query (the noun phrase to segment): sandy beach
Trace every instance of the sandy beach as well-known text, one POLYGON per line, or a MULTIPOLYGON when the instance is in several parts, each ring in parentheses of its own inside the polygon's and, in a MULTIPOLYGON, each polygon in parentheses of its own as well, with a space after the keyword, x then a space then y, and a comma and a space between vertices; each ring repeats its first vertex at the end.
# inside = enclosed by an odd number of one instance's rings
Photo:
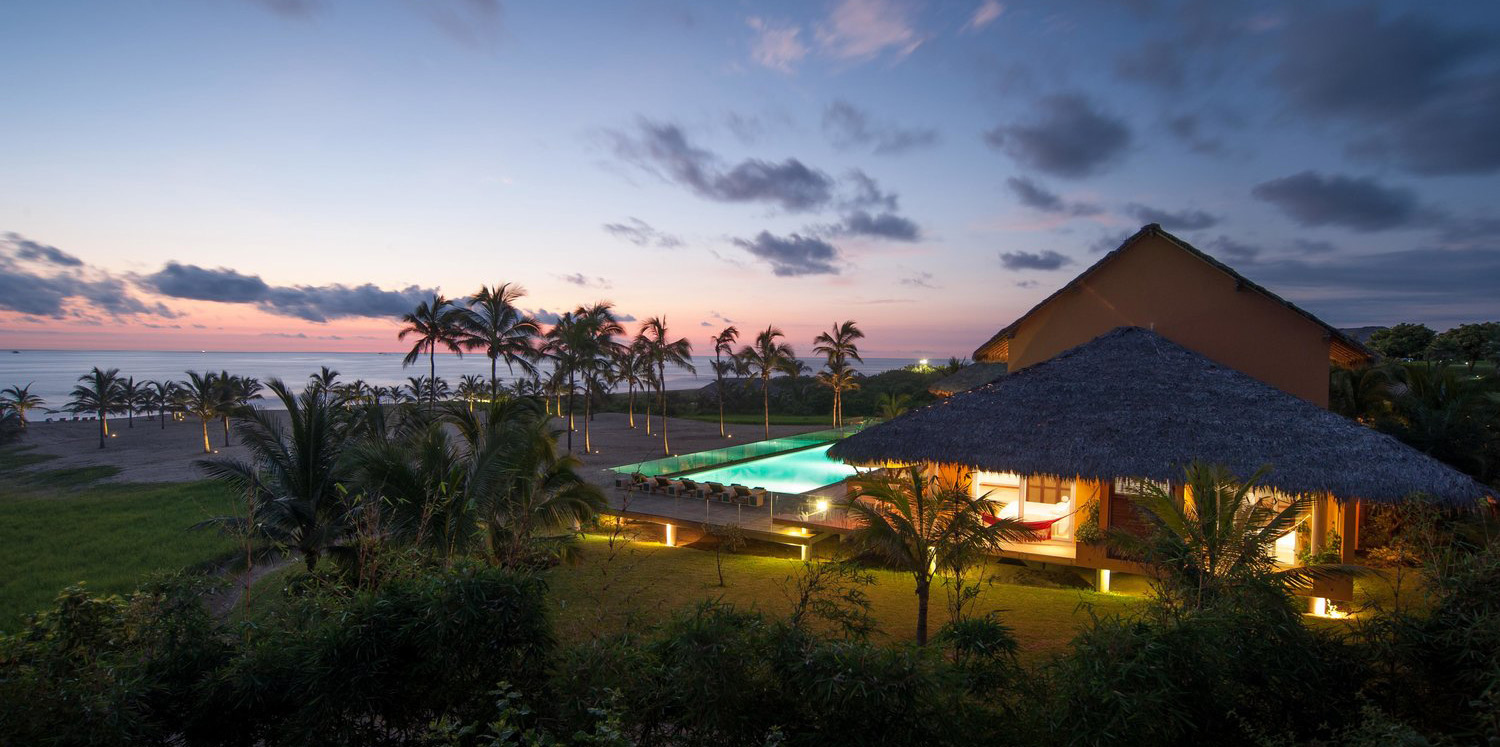
MULTIPOLYGON (((110 436, 105 449, 98 449, 98 421, 33 422, 19 445, 58 457, 47 463, 46 469, 66 469, 105 465, 121 469, 112 480, 122 482, 179 482, 203 479, 193 462, 208 456, 244 458, 248 455, 231 432, 230 445, 225 447, 221 423, 210 423, 209 438, 217 454, 203 454, 201 426, 197 420, 174 421, 168 418, 164 430, 156 419, 137 417, 132 428, 123 420, 110 420, 110 436)), ((611 478, 603 471, 610 467, 657 458, 662 455, 661 436, 654 418, 652 435, 646 435, 641 415, 637 415, 637 429, 630 429, 625 413, 601 413, 589 424, 594 453, 584 454, 581 418, 574 436, 574 448, 585 464, 585 476, 597 484, 608 484, 611 478)), ((761 425, 731 425, 732 438, 720 438, 717 423, 671 418, 668 430, 673 453, 683 454, 763 439, 761 425)), ((772 437, 818 430, 825 426, 771 426, 772 437)), ((566 426, 561 419, 553 420, 560 430, 566 426)), ((560 438, 566 445, 566 432, 560 438)))

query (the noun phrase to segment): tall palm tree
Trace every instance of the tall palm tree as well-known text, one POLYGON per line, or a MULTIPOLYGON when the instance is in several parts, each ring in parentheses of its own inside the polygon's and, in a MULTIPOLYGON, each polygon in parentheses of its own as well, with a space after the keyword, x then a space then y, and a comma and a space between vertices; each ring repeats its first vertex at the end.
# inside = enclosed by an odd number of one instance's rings
POLYGON ((971 497, 967 484, 942 482, 926 475, 920 466, 907 467, 899 476, 871 476, 855 479, 847 506, 848 515, 856 527, 849 537, 856 547, 875 554, 913 576, 918 603, 916 642, 924 646, 928 637, 928 612, 931 583, 939 568, 955 565, 960 558, 971 556, 974 552, 996 548, 1002 542, 1025 542, 1035 535, 1018 520, 994 517, 992 501, 971 497))
POLYGON ((727 434, 724 419, 724 404, 725 400, 724 383, 725 374, 738 373, 740 369, 739 361, 735 355, 734 347, 738 340, 739 331, 732 324, 710 339, 714 350, 713 367, 716 379, 716 391, 718 402, 720 435, 725 438, 727 434))
MULTIPOLYGON (((569 311, 562 314, 546 335, 542 350, 553 361, 555 391, 567 393, 567 449, 572 452, 572 434, 575 429, 573 399, 579 372, 586 362, 589 336, 585 321, 579 318, 576 312, 569 311)), ((562 417, 562 401, 559 393, 557 416, 562 417)))
POLYGON ((497 363, 503 359, 512 375, 517 366, 527 375, 536 371, 534 363, 536 357, 535 340, 540 334, 540 325, 538 321, 515 306, 515 302, 526 295, 524 288, 507 282, 494 287, 483 286, 471 299, 459 318, 462 345, 467 351, 484 350, 491 363, 490 387, 492 394, 498 390, 497 363))
POLYGON ((79 377, 80 384, 75 386, 71 393, 71 400, 66 409, 74 413, 85 412, 96 414, 99 422, 99 448, 105 448, 105 439, 109 436, 107 418, 109 414, 121 412, 123 406, 119 374, 119 370, 114 368, 105 370, 95 367, 89 373, 79 377))
POLYGON ((1290 591, 1309 588, 1315 581, 1360 574, 1363 569, 1341 564, 1311 564, 1284 568, 1275 560, 1275 541, 1295 528, 1311 511, 1313 496, 1295 496, 1280 506, 1267 497, 1257 496, 1257 484, 1269 470, 1264 468, 1246 480, 1237 479, 1226 467, 1195 462, 1184 468, 1184 482, 1189 500, 1180 499, 1165 485, 1147 481, 1132 500, 1153 531, 1144 537, 1121 531, 1110 532, 1109 544, 1126 555, 1153 565, 1159 574, 1155 581, 1158 593, 1165 601, 1189 609, 1200 609, 1225 600, 1256 603, 1256 596, 1270 591, 1290 600, 1290 591))
POLYGON ((147 412, 155 411, 159 414, 160 429, 164 430, 167 412, 174 406, 177 396, 178 388, 176 382, 168 380, 152 380, 145 383, 145 400, 147 404, 147 412))
POLYGON ((142 406, 142 397, 145 393, 144 383, 136 381, 133 376, 122 378, 119 382, 119 389, 122 411, 127 414, 127 427, 133 430, 133 415, 142 406))
POLYGON ((842 393, 846 391, 856 391, 861 387, 859 374, 850 366, 846 363, 836 363, 831 361, 826 365, 826 370, 817 374, 817 381, 822 385, 834 391, 833 426, 837 428, 844 426, 842 393))
POLYGON ((309 376, 308 388, 318 393, 325 398, 334 391, 340 372, 325 366, 320 366, 320 371, 309 376))
POLYGON ((614 338, 625 333, 613 312, 613 305, 608 301, 577 309, 587 335, 585 349, 580 359, 580 377, 584 385, 584 439, 585 453, 591 453, 590 422, 592 418, 592 405, 596 392, 604 390, 608 385, 613 361, 620 350, 621 344, 614 338))
POLYGON ((181 382, 177 389, 178 404, 188 413, 200 419, 203 443, 203 453, 211 453, 212 449, 208 433, 208 422, 217 416, 222 406, 222 388, 218 381, 218 375, 212 372, 199 373, 191 371, 186 371, 187 379, 181 382))
POLYGON ((472 412, 475 399, 488 400, 494 399, 494 392, 486 383, 482 376, 474 374, 467 374, 462 376, 456 391, 459 397, 465 401, 468 410, 472 412))
POLYGON ((350 532, 351 505, 340 487, 351 478, 345 453, 350 436, 327 401, 310 390, 296 396, 281 380, 272 378, 266 385, 286 411, 280 419, 260 410, 247 411, 236 429, 252 460, 216 459, 199 460, 194 464, 208 476, 252 497, 254 521, 234 516, 219 517, 203 522, 276 543, 301 553, 308 571, 313 571, 322 555, 340 549, 350 532))
POLYGON ((738 355, 746 370, 760 378, 763 395, 764 419, 764 437, 769 439, 769 391, 772 374, 779 372, 794 376, 799 369, 793 348, 789 344, 777 341, 786 335, 772 325, 758 334, 754 344, 744 346, 738 355))
POLYGON ((691 363, 692 344, 685 338, 680 338, 674 341, 670 340, 665 317, 651 317, 642 323, 639 338, 645 341, 645 353, 656 369, 661 421, 663 456, 671 456, 668 435, 667 406, 668 402, 664 385, 666 367, 670 364, 674 367, 695 373, 696 369, 691 363))
POLYGON ((616 383, 622 382, 627 384, 628 397, 627 399, 628 425, 632 429, 636 428, 634 415, 635 395, 636 388, 643 388, 650 372, 650 362, 643 349, 643 340, 637 337, 628 344, 619 345, 615 359, 613 377, 616 383))
MULTIPOLYGON (((429 384, 436 383, 435 352, 439 346, 462 357, 463 350, 461 326, 462 310, 451 301, 435 293, 431 300, 421 302, 417 308, 401 317, 402 327, 398 334, 398 340, 404 340, 409 336, 415 337, 415 343, 403 360, 403 368, 414 364, 425 351, 429 358, 429 384)), ((435 390, 429 393, 429 413, 435 409, 437 395, 435 390)))
POLYGON ((0 391, 0 404, 17 414, 21 429, 26 429, 28 420, 27 413, 32 410, 39 408, 45 404, 45 400, 38 395, 33 394, 29 391, 34 382, 24 386, 16 385, 0 391))
POLYGON ((865 336, 852 319, 841 323, 835 323, 830 332, 821 333, 814 340, 814 352, 824 355, 827 360, 828 378, 820 377, 821 382, 833 389, 834 395, 833 426, 838 427, 842 425, 842 394, 848 384, 854 380, 853 373, 848 363, 850 359, 863 362, 858 349, 857 341, 865 336))
POLYGON ((524 564, 540 537, 568 530, 592 519, 607 504, 603 492, 581 477, 582 462, 571 454, 560 453, 557 447, 557 434, 544 419, 518 424, 504 440, 504 469, 500 488, 480 503, 481 524, 489 553, 496 562, 512 566, 524 564))

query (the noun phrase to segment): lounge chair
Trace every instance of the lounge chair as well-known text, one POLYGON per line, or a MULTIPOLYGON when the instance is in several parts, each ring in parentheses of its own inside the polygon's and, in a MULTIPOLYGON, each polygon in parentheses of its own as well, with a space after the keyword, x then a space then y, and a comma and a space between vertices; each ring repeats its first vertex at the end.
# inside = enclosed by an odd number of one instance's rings
POLYGON ((647 490, 649 480, 640 473, 632 473, 634 474, 622 475, 617 476, 614 483, 616 488, 628 491, 647 490))
POLYGON ((714 482, 707 482, 702 494, 704 498, 720 500, 722 502, 728 502, 733 491, 720 483, 714 482))
POLYGON ((692 480, 685 478, 681 478, 671 492, 676 496, 680 497, 685 496, 700 496, 703 492, 705 488, 692 480))
POLYGON ((656 493, 670 494, 677 488, 678 484, 676 481, 663 477, 657 477, 653 478, 654 483, 649 488, 651 492, 656 493))
POLYGON ((759 507, 763 505, 766 493, 765 489, 761 488, 752 488, 742 485, 734 484, 730 486, 733 493, 731 498, 732 502, 759 507))

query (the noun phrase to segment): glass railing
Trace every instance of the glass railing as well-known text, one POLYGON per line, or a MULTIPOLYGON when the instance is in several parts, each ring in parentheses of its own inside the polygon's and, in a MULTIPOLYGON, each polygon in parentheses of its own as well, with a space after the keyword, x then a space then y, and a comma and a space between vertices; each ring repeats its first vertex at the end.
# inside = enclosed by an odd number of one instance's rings
POLYGON ((647 476, 666 476, 694 471, 800 449, 835 441, 859 431, 863 425, 851 425, 841 429, 832 429, 787 436, 677 456, 618 466, 611 468, 616 472, 627 474, 638 473, 647 476))

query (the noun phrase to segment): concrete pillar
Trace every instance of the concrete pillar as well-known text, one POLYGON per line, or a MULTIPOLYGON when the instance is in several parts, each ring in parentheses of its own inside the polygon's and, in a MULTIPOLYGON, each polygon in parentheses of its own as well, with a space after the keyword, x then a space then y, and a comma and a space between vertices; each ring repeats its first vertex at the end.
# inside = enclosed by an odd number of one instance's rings
POLYGON ((676 547, 676 537, 675 526, 671 524, 665 524, 665 545, 669 547, 676 547))
POLYGON ((799 545, 800 551, 800 559, 807 562, 810 558, 810 552, 811 546, 807 544, 799 545))
POLYGON ((1111 577, 1111 571, 1108 569, 1096 569, 1096 590, 1102 593, 1110 591, 1111 577))

